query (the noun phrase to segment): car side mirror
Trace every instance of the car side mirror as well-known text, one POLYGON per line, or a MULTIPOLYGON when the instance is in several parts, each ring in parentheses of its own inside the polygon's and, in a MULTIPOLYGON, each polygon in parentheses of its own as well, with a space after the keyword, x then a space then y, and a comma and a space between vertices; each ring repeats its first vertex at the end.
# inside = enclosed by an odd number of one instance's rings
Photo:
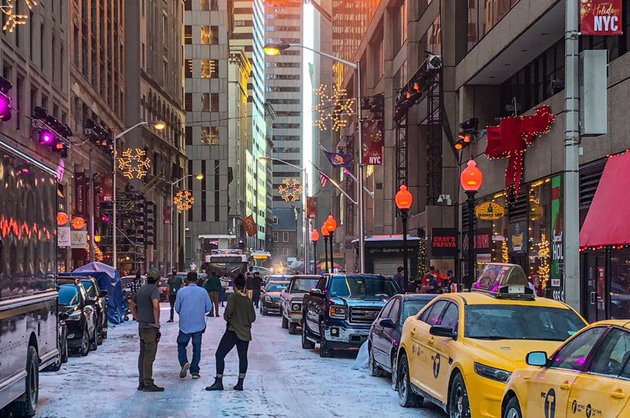
POLYGON ((379 323, 381 327, 386 328, 394 329, 395 327, 395 326, 394 322, 390 319, 382 319, 379 323))
POLYGON ((456 339, 457 337, 457 332, 453 331, 450 327, 446 326, 438 325, 434 325, 433 327, 432 325, 429 331, 430 335, 449 338, 456 339))
POLYGON ((535 351, 528 353, 526 357, 526 362, 528 365, 535 366, 539 366, 543 367, 547 365, 548 364, 547 353, 543 351, 535 351))
POLYGON ((322 289, 315 288, 313 290, 312 288, 309 292, 310 295, 316 297, 323 297, 324 295, 324 293, 320 290, 322 289))
POLYGON ((61 314, 60 312, 58 316, 60 320, 64 320, 68 319, 69 315, 67 313, 63 312, 61 314))

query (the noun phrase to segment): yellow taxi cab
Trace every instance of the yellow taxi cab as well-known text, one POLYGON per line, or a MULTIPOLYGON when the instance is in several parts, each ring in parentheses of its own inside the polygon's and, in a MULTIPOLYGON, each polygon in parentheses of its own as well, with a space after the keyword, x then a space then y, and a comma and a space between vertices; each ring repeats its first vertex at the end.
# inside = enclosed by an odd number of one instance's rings
POLYGON ((479 291, 445 294, 437 297, 417 315, 409 317, 404 324, 398 357, 397 387, 400 404, 405 407, 419 405, 426 399, 438 405, 452 417, 500 417, 502 400, 507 381, 513 371, 526 366, 525 354, 534 350, 554 351, 568 338, 587 325, 585 320, 568 305, 551 299, 535 298, 524 273, 520 266, 508 264, 488 264, 473 287, 479 291))
POLYGON ((532 417, 558 418, 565 417, 630 417, 630 342, 630 322, 626 320, 611 320, 594 323, 573 336, 548 358, 548 351, 532 351, 527 356, 527 363, 531 366, 514 372, 508 382, 502 404, 503 416, 511 418, 532 417))

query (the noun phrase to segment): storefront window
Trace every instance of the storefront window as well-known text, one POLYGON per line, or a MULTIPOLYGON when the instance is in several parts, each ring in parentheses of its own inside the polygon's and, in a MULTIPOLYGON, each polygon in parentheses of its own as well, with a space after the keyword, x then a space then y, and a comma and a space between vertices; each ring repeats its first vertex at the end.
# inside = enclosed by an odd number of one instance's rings
POLYGON ((611 259, 610 292, 611 297, 610 302, 610 317, 613 319, 630 319, 630 248, 613 250, 611 259))
POLYGON ((529 188, 528 201, 528 242, 529 252, 528 256, 529 268, 529 281, 534 284, 538 296, 544 296, 546 288, 550 286, 549 281, 551 269, 551 243, 552 235, 550 232, 551 218, 550 220, 551 197, 551 180, 550 178, 534 182, 529 188))

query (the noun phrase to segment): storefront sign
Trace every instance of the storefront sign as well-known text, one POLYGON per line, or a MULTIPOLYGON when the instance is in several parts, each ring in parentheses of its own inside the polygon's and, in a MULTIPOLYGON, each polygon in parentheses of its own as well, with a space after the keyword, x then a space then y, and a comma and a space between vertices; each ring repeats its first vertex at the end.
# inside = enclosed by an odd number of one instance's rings
POLYGON ((475 208, 475 212, 476 216, 479 220, 485 221, 489 221, 501 219, 505 214, 505 208, 502 206, 493 202, 486 202, 481 204, 480 204, 475 208))
POLYGON ((602 36, 619 35, 623 34, 622 26, 622 0, 582 0, 580 8, 580 31, 582 35, 602 36))
POLYGON ((527 221, 520 221, 522 222, 510 223, 508 228, 509 232, 508 244, 510 253, 517 254, 523 254, 527 252, 527 221))
POLYGON ((552 242, 551 260, 550 281, 550 286, 552 293, 551 297, 557 300, 564 300, 562 288, 562 279, 563 273, 562 269, 563 263, 563 218, 561 190, 562 180, 562 176, 556 176, 552 178, 552 187, 551 192, 552 196, 551 205, 551 220, 552 242))
POLYGON ((58 227, 57 230, 57 243, 59 248, 66 248, 71 246, 71 228, 68 226, 64 226, 62 227, 58 227))
POLYGON ((380 120, 367 120, 363 122, 364 138, 363 164, 368 165, 383 165, 383 122, 380 120))
POLYGON ((483 253, 491 253, 491 239, 492 233, 491 229, 485 228, 481 229, 477 229, 475 236, 475 249, 478 254, 483 253))
POLYGON ((72 231, 70 232, 71 242, 71 248, 76 249, 85 249, 87 245, 87 231, 83 230, 85 231, 72 231))
POLYGON ((432 228, 431 247, 431 256, 448 257, 457 257, 457 230, 453 228, 432 228))

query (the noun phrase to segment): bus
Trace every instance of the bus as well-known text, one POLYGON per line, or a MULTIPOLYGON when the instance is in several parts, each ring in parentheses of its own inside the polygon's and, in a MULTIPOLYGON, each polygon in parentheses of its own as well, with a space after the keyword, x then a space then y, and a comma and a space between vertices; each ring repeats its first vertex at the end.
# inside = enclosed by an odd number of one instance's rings
POLYGON ((14 416, 32 416, 36 412, 39 389, 39 372, 59 360, 56 276, 56 205, 57 187, 56 172, 35 159, 16 149, 0 138, 0 188, 2 195, 0 199, 0 354, 0 408, 7 408, 1 414, 10 409, 14 416))

